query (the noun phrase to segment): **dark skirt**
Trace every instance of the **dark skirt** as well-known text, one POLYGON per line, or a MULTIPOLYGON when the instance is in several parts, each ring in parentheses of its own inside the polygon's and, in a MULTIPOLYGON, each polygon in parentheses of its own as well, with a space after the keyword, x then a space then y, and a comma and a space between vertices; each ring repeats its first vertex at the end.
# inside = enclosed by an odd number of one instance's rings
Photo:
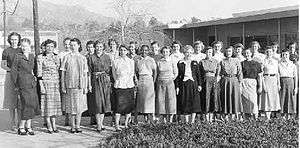
POLYGON ((111 92, 111 83, 108 75, 104 73, 97 76, 93 75, 92 80, 92 95, 90 103, 94 103, 93 104, 89 104, 89 113, 93 115, 99 113, 104 113, 111 112, 111 98, 110 100, 111 92))
POLYGON ((242 112, 243 111, 241 98, 240 87, 238 80, 236 77, 230 77, 232 78, 227 77, 223 77, 221 78, 220 87, 220 96, 222 112, 226 114, 230 114, 242 112))
POLYGON ((281 86, 280 95, 281 113, 296 113, 296 98, 294 94, 293 96, 294 86, 294 79, 292 78, 280 78, 280 82, 281 86))
POLYGON ((95 94, 90 92, 88 93, 87 94, 87 102, 88 110, 83 113, 84 114, 90 116, 94 116, 95 114, 95 110, 94 105, 96 102, 93 96, 95 94))
POLYGON ((219 89, 217 81, 217 78, 215 77, 206 76, 204 79, 203 87, 201 93, 201 97, 203 97, 202 105, 203 109, 202 111, 206 113, 218 112, 221 111, 221 107, 220 106, 221 104, 219 94, 218 96, 219 91, 218 91, 219 89))
POLYGON ((179 87, 179 93, 178 97, 177 106, 178 113, 186 114, 195 113, 199 113, 201 112, 201 108, 200 95, 199 95, 197 83, 191 80, 187 80, 182 83, 182 86, 179 87))
POLYGON ((134 88, 120 89, 122 88, 116 88, 115 91, 115 109, 115 113, 125 114, 130 113, 135 109, 134 94, 134 88))
POLYGON ((21 120, 26 120, 33 119, 35 115, 39 115, 41 113, 39 107, 39 102, 35 86, 34 88, 23 88, 19 90, 20 94, 21 106, 22 104, 21 113, 21 120))

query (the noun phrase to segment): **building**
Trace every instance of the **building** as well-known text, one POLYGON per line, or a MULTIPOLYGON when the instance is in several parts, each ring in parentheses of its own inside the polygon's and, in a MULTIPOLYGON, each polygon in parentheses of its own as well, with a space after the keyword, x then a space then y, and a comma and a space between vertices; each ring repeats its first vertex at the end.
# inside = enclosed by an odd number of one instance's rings
MULTIPOLYGON (((165 35, 169 36, 170 40, 178 40, 184 45, 188 44, 192 45, 195 40, 201 40, 206 46, 211 44, 214 40, 219 40, 223 41, 225 47, 227 46, 231 46, 237 43, 241 43, 247 47, 249 46, 250 42, 255 40, 259 42, 262 48, 268 45, 272 42, 278 42, 280 45, 280 49, 284 48, 289 42, 293 41, 298 42, 299 36, 299 9, 298 4, 297 6, 293 6, 269 9, 265 10, 240 13, 233 14, 233 17, 229 18, 195 23, 186 24, 166 25, 158 27, 155 29, 163 31, 165 35)), ((165 45, 170 45, 169 41, 165 39, 165 45)))

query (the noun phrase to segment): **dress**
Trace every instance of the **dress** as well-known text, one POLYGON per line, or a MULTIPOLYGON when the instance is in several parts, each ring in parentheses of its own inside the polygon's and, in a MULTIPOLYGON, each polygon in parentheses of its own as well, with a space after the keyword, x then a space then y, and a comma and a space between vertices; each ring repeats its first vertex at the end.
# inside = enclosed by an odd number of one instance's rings
POLYGON ((258 114, 257 93, 257 80, 259 75, 258 74, 262 72, 261 64, 260 64, 256 61, 250 60, 252 61, 246 61, 248 60, 241 62, 242 66, 243 74, 242 93, 241 97, 242 95, 243 112, 246 113, 251 113, 258 114))
POLYGON ((70 53, 66 55, 65 56, 61 65, 60 70, 64 73, 65 77, 65 79, 60 83, 62 83, 62 87, 66 89, 66 94, 65 98, 66 103, 65 108, 66 113, 72 114, 73 115, 81 113, 87 110, 87 103, 86 96, 88 84, 88 69, 86 57, 82 55, 79 53, 70 53))
POLYGON ((99 56, 95 54, 91 55, 88 59, 88 64, 92 79, 91 83, 92 85, 92 96, 88 102, 90 102, 89 107, 89 113, 92 114, 102 113, 111 112, 111 102, 110 98, 111 92, 111 84, 109 74, 111 69, 110 64, 111 66, 111 60, 109 56, 103 53, 99 56))
POLYGON ((200 60, 199 67, 201 75, 202 86, 201 95, 200 95, 202 99, 201 104, 202 102, 202 111, 206 113, 217 112, 221 111, 221 104, 219 94, 219 87, 217 81, 218 72, 220 71, 220 66, 219 62, 215 59, 211 58, 213 59, 205 59, 201 61, 200 60))
POLYGON ((48 55, 42 56, 44 55, 39 55, 37 58, 37 77, 39 77, 42 81, 45 90, 45 94, 41 94, 41 115, 49 117, 50 116, 60 115, 62 114, 61 105, 60 91, 59 82, 59 71, 58 73, 59 67, 59 60, 57 56, 55 55, 48 55))
POLYGON ((115 95, 115 113, 126 114, 131 112, 135 109, 134 94, 134 80, 133 82, 134 76, 134 61, 126 56, 127 57, 120 57, 116 58, 112 65, 112 72, 115 82, 114 81, 115 95))
POLYGON ((175 87, 179 89, 179 93, 177 101, 177 113, 180 114, 200 113, 202 111, 201 104, 200 95, 198 90, 198 86, 201 86, 201 77, 199 69, 198 62, 193 60, 188 61, 184 60, 180 60, 177 65, 178 69, 178 75, 175 81, 175 87))
POLYGON ((266 111, 277 111, 281 109, 280 104, 277 81, 278 71, 278 61, 272 58, 267 58, 263 60, 263 81, 265 84, 265 89, 267 89, 267 92, 262 92, 262 94, 259 105, 259 110, 266 111))
POLYGON ((295 64, 291 61, 283 62, 285 61, 280 61, 279 64, 280 86, 281 85, 280 95, 281 113, 296 113, 297 102, 296 101, 296 96, 293 94, 295 85, 295 77, 297 77, 297 68, 295 64))
POLYGON ((138 81, 137 100, 137 104, 136 106, 137 112, 144 113, 154 113, 155 111, 155 93, 154 88, 153 71, 157 70, 156 69, 156 64, 153 58, 152 58, 148 56, 144 58, 143 57, 139 57, 135 62, 135 69, 136 73, 138 76, 138 81))
POLYGON ((171 58, 170 57, 166 59, 165 58, 161 58, 157 63, 157 73, 156 92, 155 111, 158 114, 176 114, 176 94, 175 90, 174 81, 178 74, 177 65, 173 62, 171 58))
POLYGON ((221 67, 220 72, 221 77, 220 84, 220 94, 222 111, 223 113, 228 114, 238 113, 243 111, 242 100, 241 102, 240 84, 242 80, 242 69, 241 64, 239 60, 235 58, 227 58, 223 60, 222 60, 220 64, 221 67))
POLYGON ((30 54, 29 53, 28 58, 23 54, 21 53, 17 53, 19 54, 16 54, 13 60, 13 62, 10 74, 15 85, 15 87, 19 88, 20 98, 21 103, 22 107, 21 110, 21 120, 26 120, 34 118, 35 114, 40 114, 38 98, 36 88, 36 79, 33 74, 34 62, 34 55, 30 54))

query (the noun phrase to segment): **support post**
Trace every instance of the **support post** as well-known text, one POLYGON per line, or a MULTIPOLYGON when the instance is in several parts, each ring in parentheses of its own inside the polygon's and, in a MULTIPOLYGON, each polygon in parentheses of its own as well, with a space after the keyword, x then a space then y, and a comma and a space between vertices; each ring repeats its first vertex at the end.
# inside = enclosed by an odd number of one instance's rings
POLYGON ((40 45, 39 30, 38 12, 38 1, 36 0, 32 0, 33 4, 33 16, 34 32, 34 42, 35 54, 36 56, 40 54, 40 50, 39 45, 40 45))

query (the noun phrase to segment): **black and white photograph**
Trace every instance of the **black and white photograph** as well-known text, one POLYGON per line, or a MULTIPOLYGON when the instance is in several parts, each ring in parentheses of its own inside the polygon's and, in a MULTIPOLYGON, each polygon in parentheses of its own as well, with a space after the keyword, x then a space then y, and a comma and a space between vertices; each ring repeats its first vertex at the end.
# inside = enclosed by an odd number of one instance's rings
POLYGON ((287 147, 299 147, 299 75, 299 0, 293 0, 173 0, 0 0, 0 55, 1 59, 0 78, 0 148, 137 148, 143 147, 164 148, 198 148, 211 147, 215 148, 250 147, 270 147, 274 148, 287 147))

